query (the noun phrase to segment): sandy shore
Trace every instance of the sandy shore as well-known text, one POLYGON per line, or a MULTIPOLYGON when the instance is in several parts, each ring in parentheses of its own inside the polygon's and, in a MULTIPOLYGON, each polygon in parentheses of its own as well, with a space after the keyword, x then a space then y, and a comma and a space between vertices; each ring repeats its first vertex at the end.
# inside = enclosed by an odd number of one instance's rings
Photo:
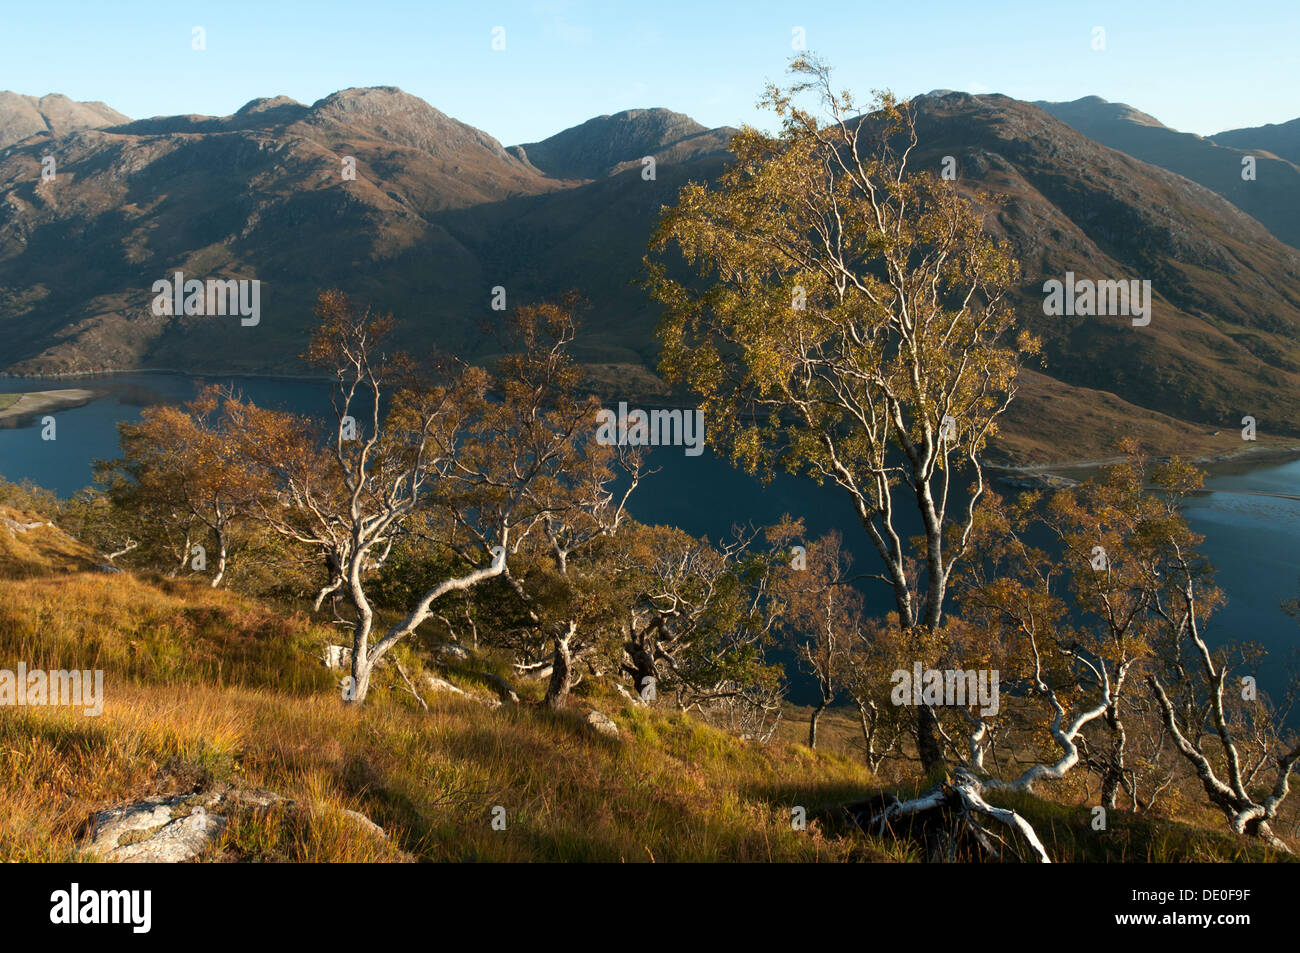
POLYGON ((84 389, 60 389, 18 394, 0 394, 0 421, 42 414, 81 406, 100 396, 100 392, 84 389), (18 400, 11 402, 7 399, 17 396, 18 400))
MULTIPOLYGON (((1092 477, 1100 468, 1122 462, 1122 457, 1087 459, 1021 466, 985 465, 991 476, 1001 482, 1018 487, 1035 487, 1068 485, 1092 477)), ((1211 455, 1188 455, 1183 458, 1211 474, 1243 466, 1253 466, 1273 462, 1285 462, 1300 457, 1300 443, 1279 442, 1258 446, 1249 446, 1237 451, 1211 455)))

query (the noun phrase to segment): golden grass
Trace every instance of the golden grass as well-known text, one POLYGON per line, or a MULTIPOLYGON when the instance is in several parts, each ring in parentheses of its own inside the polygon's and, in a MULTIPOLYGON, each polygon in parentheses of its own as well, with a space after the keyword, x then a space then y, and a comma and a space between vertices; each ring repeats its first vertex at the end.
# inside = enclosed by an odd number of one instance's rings
POLYGON ((31 511, 0 505, 0 579, 23 579, 90 570, 98 563, 104 562, 87 547, 71 538, 55 527, 42 525, 22 532, 15 531, 6 524, 5 519, 25 526, 30 523, 45 523, 45 518, 31 511))
MULTIPOLYGON (((0 667, 104 669, 104 711, 98 718, 55 707, 0 709, 0 858, 11 860, 77 859, 87 820, 97 811, 146 796, 224 785, 275 791, 296 804, 236 815, 207 859, 328 860, 827 860, 882 855, 864 843, 791 829, 791 806, 810 810, 853 798, 871 779, 865 769, 840 755, 815 756, 787 745, 759 748, 675 713, 611 709, 611 697, 599 700, 622 724, 620 739, 592 734, 579 710, 556 714, 530 705, 492 710, 465 698, 436 695, 426 713, 385 674, 380 676, 364 711, 345 706, 314 653, 334 634, 306 618, 195 583, 81 571, 89 557, 75 548, 1 531, 0 586, 0 667), (342 813, 350 808, 369 816, 390 832, 388 841, 368 835, 342 813), (506 830, 492 829, 495 806, 505 809, 506 830)), ((466 671, 455 678, 471 688, 486 684, 466 671)))
POLYGON ((0 858, 61 860, 75 855, 84 823, 94 811, 124 800, 221 784, 272 790, 309 808, 305 813, 274 809, 237 819, 218 845, 212 859, 365 860, 412 858, 435 860, 827 860, 876 855, 859 842, 792 830, 790 806, 821 807, 851 799, 871 780, 863 769, 846 760, 779 745, 765 750, 722 734, 686 717, 643 711, 622 713, 623 737, 609 740, 592 734, 578 713, 503 708, 494 710, 455 697, 435 696, 428 713, 383 699, 358 712, 329 694, 295 696, 262 688, 129 684, 110 685, 103 714, 96 719, 53 708, 14 709, 0 713, 0 858), (360 810, 391 833, 388 842, 366 836, 341 814, 346 809, 360 810), (490 820, 495 806, 505 808, 506 830, 494 830, 490 820))
MULTIPOLYGON (((0 707, 0 861, 82 860, 86 823, 96 812, 150 795, 230 788, 273 791, 292 803, 231 812, 228 827, 202 859, 289 861, 815 861, 916 859, 914 848, 869 838, 837 821, 836 807, 884 787, 851 755, 852 723, 841 711, 826 715, 825 750, 814 752, 799 744, 807 724, 790 721, 768 747, 745 742, 681 713, 630 707, 592 683, 573 710, 555 713, 534 704, 493 709, 460 696, 432 695, 424 712, 386 669, 379 672, 364 710, 346 706, 315 653, 338 634, 304 616, 196 583, 84 571, 92 556, 49 528, 11 535, 0 526, 0 668, 104 669, 104 709, 97 718, 57 707, 0 707), (593 702, 619 723, 619 738, 598 736, 585 724, 583 708, 593 702), (371 835, 345 814, 359 810, 385 828, 387 839, 371 835), (793 807, 807 809, 808 830, 793 829, 793 807), (496 807, 504 810, 505 830, 493 829, 496 807)), ((1056 859, 1139 860, 1258 859, 1259 852, 1223 835, 1141 819, 1123 819, 1105 839, 1088 832, 1086 810, 1031 798, 1017 805, 1037 823, 1056 859)), ((465 666, 441 673, 484 695, 488 682, 465 666)), ((410 673, 424 665, 417 653, 402 653, 410 673)))

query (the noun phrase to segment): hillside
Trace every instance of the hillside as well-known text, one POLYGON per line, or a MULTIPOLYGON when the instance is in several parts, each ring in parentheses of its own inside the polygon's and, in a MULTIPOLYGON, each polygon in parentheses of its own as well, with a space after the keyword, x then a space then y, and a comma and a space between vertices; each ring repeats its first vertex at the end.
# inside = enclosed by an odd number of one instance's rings
POLYGON ((1209 138, 1170 129, 1155 119, 1124 104, 1110 103, 1095 96, 1064 103, 1040 102, 1033 104, 1097 142, 1182 176, 1217 193, 1268 228, 1276 238, 1300 248, 1300 166, 1280 154, 1260 154, 1261 149, 1274 153, 1259 143, 1279 138, 1266 134, 1261 140, 1250 140, 1251 130, 1241 130, 1245 138, 1232 132, 1209 138), (1249 155, 1255 158, 1255 179, 1242 179, 1243 159, 1249 155))
POLYGON ((55 137, 86 129, 101 128, 127 122, 129 118, 100 102, 76 102, 60 94, 53 94, 42 97, 27 96, 0 89, 0 149, 41 133, 48 133, 55 137))
POLYGON ((1220 145, 1243 150, 1263 150, 1300 166, 1300 117, 1287 122, 1230 130, 1215 134, 1209 138, 1220 145))
MULTIPOLYGON (((25 707, 0 712, 0 860, 93 860, 89 820, 123 806, 206 803, 222 824, 195 856, 202 861, 590 860, 878 861, 919 859, 913 847, 862 835, 839 809, 881 789, 911 791, 921 780, 887 785, 855 761, 849 750, 814 752, 784 739, 764 746, 738 739, 669 708, 625 707, 611 691, 587 689, 574 709, 555 713, 535 705, 484 704, 483 657, 443 666, 418 649, 403 656, 416 684, 434 671, 465 691, 426 691, 427 710, 417 705, 390 669, 383 673, 364 710, 345 709, 318 654, 331 638, 328 628, 298 613, 187 582, 101 571, 98 556, 32 511, 0 504, 0 667, 104 669, 104 712, 92 720, 67 708, 25 707), (583 716, 592 705, 615 715, 617 737, 594 732, 583 716), (809 830, 792 829, 791 806, 808 809, 809 830), (497 805, 505 808, 506 828, 494 831, 490 821, 497 805)), ((1117 815, 1109 835, 1093 836, 1086 808, 1019 796, 1013 805, 1032 821, 1056 860, 1259 860, 1269 855, 1220 832, 1169 821, 1117 815)), ((142 843, 143 833, 121 841, 121 851, 142 843)))
MULTIPOLYGON (((211 373, 298 373, 316 292, 337 285, 401 319, 398 343, 420 354, 435 347, 479 360, 496 350, 492 288, 507 289, 507 307, 576 289, 590 302, 577 349, 616 398, 635 379, 637 394, 655 391, 657 311, 640 285, 646 241, 660 212, 686 181, 709 179, 722 170, 730 129, 709 130, 668 109, 636 110, 600 117, 539 142, 510 147, 393 87, 343 90, 307 106, 282 97, 255 100, 229 117, 162 117, 58 135, 47 131, 0 152, 0 330, 6 341, 3 370, 27 374, 79 374, 135 367, 211 373), (152 283, 179 270, 190 276, 260 279, 262 318, 253 328, 230 318, 154 316, 152 283), (60 177, 44 184, 34 172, 43 154, 56 154, 60 177), (644 155, 656 157, 655 178, 641 175, 644 155), (343 178, 344 158, 355 158, 356 179, 343 178)), ((1190 180, 1101 144, 1034 105, 1003 97, 950 94, 920 97, 921 168, 937 169, 946 155, 958 159, 960 184, 990 209, 989 228, 1009 238, 1025 266, 1017 305, 1023 326, 1046 336, 1046 362, 1025 392, 1047 395, 1023 411, 1004 443, 1006 452, 1071 433, 1077 457, 1102 455, 1111 444, 1081 418, 1165 435, 1156 449, 1170 450, 1236 430, 1244 413, 1254 415, 1268 438, 1300 436, 1300 254, 1224 198, 1190 180), (1042 283, 1071 271, 1082 277, 1150 279, 1156 310, 1150 327, 1133 328, 1126 318, 1045 318, 1042 283), (1048 395, 1052 380, 1073 388, 1048 395)), ((1107 122, 1162 136, 1176 134, 1136 111, 1104 104, 1107 122)))
MULTIPOLYGON (((99 558, 29 512, 0 507, 0 667, 105 669, 105 710, 96 720, 59 708, 7 709, 0 716, 0 743, 7 766, 0 774, 0 860, 65 860, 86 856, 82 824, 95 812, 157 796, 204 792, 271 792, 304 809, 241 807, 202 860, 812 860, 881 859, 884 853, 861 840, 829 839, 791 831, 788 804, 815 806, 850 800, 871 781, 867 772, 844 757, 815 755, 790 746, 755 747, 672 712, 620 711, 617 740, 593 733, 579 709, 555 714, 531 706, 488 709, 473 696, 428 692, 429 712, 416 706, 389 670, 364 712, 346 710, 317 656, 331 635, 326 627, 231 594, 193 584, 94 571, 99 558), (344 812, 357 809, 383 827, 387 837, 357 837, 344 812), (491 807, 506 806, 506 832, 491 829, 491 807), (14 531, 5 521, 42 524, 14 531)), ((442 674, 472 689, 474 673, 456 669, 442 674)), ((418 682, 420 661, 406 659, 418 682)))
POLYGON ((1009 239, 1021 262, 1025 278, 1019 293, 1021 324, 1045 337, 1046 373, 1073 386, 1111 393, 1146 410, 1226 428, 1257 407, 1279 432, 1300 433, 1300 253, 1271 236, 1259 223, 1211 191, 1187 179, 1101 145, 1031 105, 998 95, 972 96, 959 93, 921 99, 918 104, 919 166, 938 169, 945 154, 959 155, 958 184, 987 209, 986 228, 1009 239), (1068 271, 1082 277, 1150 280, 1154 302, 1150 325, 1135 328, 1128 317, 1045 317, 1043 307, 1043 277, 1062 279, 1068 271))

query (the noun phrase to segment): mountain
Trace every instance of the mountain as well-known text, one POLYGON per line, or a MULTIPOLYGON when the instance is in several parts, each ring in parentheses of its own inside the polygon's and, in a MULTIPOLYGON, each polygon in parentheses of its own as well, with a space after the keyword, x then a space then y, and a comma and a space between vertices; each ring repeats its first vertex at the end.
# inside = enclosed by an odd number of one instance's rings
MULTIPOLYGON (((1037 106, 1093 140, 1183 176, 1211 189, 1265 225, 1279 239, 1300 248, 1300 167, 1281 153, 1261 155, 1261 145, 1248 145, 1233 133, 1224 133, 1210 139, 1170 129, 1152 117, 1129 106, 1092 96, 1066 103, 1036 102, 1037 106), (1255 179, 1243 180, 1243 158, 1255 156, 1255 179)), ((1300 136, 1300 124, 1291 136, 1300 136)), ((1264 136, 1270 139, 1282 139, 1286 136, 1264 136)), ((1251 134, 1254 130, 1237 131, 1251 134)))
POLYGON ((284 98, 256 100, 229 117, 161 117, 62 137, 40 136, 0 154, 0 328, 9 333, 3 364, 23 373, 84 373, 123 367, 248 371, 297 371, 317 289, 337 285, 404 318, 405 345, 419 349, 432 344, 472 356, 495 345, 481 323, 500 316, 489 307, 493 287, 506 287, 509 305, 578 287, 595 305, 584 335, 584 356, 595 363, 652 365, 655 315, 646 296, 634 286, 651 223, 689 177, 707 178, 720 169, 726 130, 700 134, 662 109, 623 114, 604 127, 621 133, 600 151, 612 165, 607 176, 576 190, 574 181, 549 176, 487 135, 394 88, 344 90, 307 107, 284 98), (189 275, 261 279, 263 319, 255 329, 207 318, 154 316, 152 284, 177 270, 189 275), (39 155, 55 153, 61 174, 52 184, 39 181, 39 155), (642 178, 640 156, 654 154, 660 164, 653 180, 642 178), (355 158, 355 180, 342 178, 343 159, 355 158))
POLYGON ((1263 126, 1230 130, 1216 134, 1209 139, 1220 145, 1247 151, 1266 151, 1300 166, 1300 117, 1281 124, 1268 124, 1263 126))
POLYGON ((0 327, 11 333, 5 354, 23 370, 68 373, 132 366, 249 370, 294 368, 303 344, 316 288, 340 283, 384 308, 398 309, 424 333, 453 349, 463 348, 465 327, 447 319, 485 301, 497 279, 481 274, 474 258, 434 219, 457 207, 488 207, 515 196, 543 193, 559 185, 511 155, 493 138, 394 88, 342 90, 308 107, 283 98, 256 100, 230 117, 170 116, 59 136, 41 134, 0 153, 0 327), (151 313, 152 284, 178 270, 190 276, 261 279, 263 318, 256 329, 202 317, 159 317, 151 313), (39 180, 39 156, 55 154, 59 175, 54 183, 39 180), (346 179, 347 159, 355 160, 355 179, 346 179))
POLYGON ((671 161, 713 153, 724 153, 735 130, 728 128, 710 130, 687 116, 661 108, 643 110, 627 110, 611 116, 600 116, 541 141, 513 147, 512 152, 549 176, 567 179, 594 179, 620 171, 632 164, 640 165, 643 157, 650 156, 671 161))
MULTIPOLYGON (((510 147, 393 87, 343 90, 308 106, 282 98, 256 100, 229 117, 162 117, 57 135, 48 131, 0 151, 0 371, 69 374, 130 368, 299 373, 317 289, 336 286, 400 318, 399 343, 417 352, 436 347, 480 359, 496 351, 493 288, 505 288, 509 307, 575 289, 588 299, 579 353, 613 395, 645 395, 664 388, 655 378, 657 310, 639 285, 647 239, 661 211, 687 182, 713 179, 724 167, 729 129, 710 130, 667 109, 635 110, 593 120, 536 143, 510 147), (260 323, 246 328, 235 318, 153 315, 153 283, 179 270, 191 277, 257 278, 262 282, 260 323), (39 157, 58 156, 57 181, 40 182, 39 157), (656 157, 656 176, 643 177, 641 158, 656 157), (355 160, 355 180, 342 176, 349 157, 355 160)), ((1234 205, 1196 182, 1108 147, 1032 104, 1003 97, 949 93, 919 97, 917 168, 939 169, 947 155, 958 159, 958 185, 986 208, 988 228, 1011 241, 1025 268, 1016 300, 1021 324, 1046 338, 1046 366, 1031 373, 1003 444, 1022 459, 1043 459, 1059 435, 1078 455, 1103 453, 1117 432, 1142 432, 1157 446, 1209 452, 1240 449, 1240 417, 1254 415, 1263 434, 1300 434, 1300 254, 1234 205), (1042 283, 1069 271, 1082 278, 1151 280, 1155 308, 1149 327, 1133 327, 1128 317, 1046 317, 1042 283)), ((1170 133, 1148 116, 1115 106, 1114 121, 1170 133)))
POLYGON ((0 149, 39 133, 48 132, 56 136, 83 129, 100 128, 128 122, 128 118, 100 102, 77 102, 57 93, 41 97, 27 96, 8 91, 0 91, 0 149))
POLYGON ((1300 251, 1280 242, 1258 222, 1215 193, 1183 177, 1100 144, 1031 104, 997 95, 954 94, 918 99, 919 165, 938 169, 945 153, 959 157, 958 185, 987 207, 986 228, 1011 240, 1027 278, 1019 294, 1022 324, 1044 336, 1048 374, 1072 385, 1113 393, 1136 405, 1181 419, 1229 425, 1248 413, 1290 434, 1300 433, 1300 251), (1150 280, 1154 303, 1150 325, 1135 328, 1128 317, 1048 317, 1043 314, 1044 279, 1064 280, 1067 271, 1087 279, 1150 280))

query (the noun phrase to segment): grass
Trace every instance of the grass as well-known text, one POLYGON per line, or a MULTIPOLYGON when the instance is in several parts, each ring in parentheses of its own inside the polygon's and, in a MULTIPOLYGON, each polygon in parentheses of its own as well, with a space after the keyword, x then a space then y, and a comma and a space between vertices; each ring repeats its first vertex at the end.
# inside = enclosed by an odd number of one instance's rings
POLYGON ((305 814, 274 809, 238 818, 214 850, 213 859, 352 860, 836 860, 883 855, 852 839, 833 839, 791 829, 790 805, 822 807, 853 798, 870 779, 858 765, 835 757, 811 757, 797 749, 752 747, 684 717, 637 711, 620 717, 625 737, 612 741, 590 734, 579 713, 503 708, 492 711, 458 698, 435 696, 429 714, 380 701, 361 711, 345 708, 331 693, 297 697, 262 688, 134 684, 110 688, 103 715, 93 720, 54 708, 9 710, 0 719, 0 745, 6 765, 0 783, 0 856, 7 860, 74 858, 85 822, 95 811, 126 799, 222 784, 272 790, 311 808, 305 814), (391 832, 388 842, 362 836, 340 815, 357 809, 391 832), (492 829, 493 807, 505 808, 506 830, 492 829))
MULTIPOLYGON (((96 572, 96 556, 49 526, 12 534, 0 522, 0 668, 102 668, 105 672, 104 710, 97 718, 59 707, 0 708, 0 861, 83 861, 86 825, 96 812, 150 795, 220 789, 269 790, 289 800, 264 808, 240 808, 202 859, 214 861, 905 861, 918 859, 914 847, 867 836, 845 824, 837 807, 887 787, 851 754, 852 722, 837 711, 824 717, 824 743, 815 753, 799 743, 807 723, 791 720, 767 747, 746 742, 672 710, 625 707, 618 696, 593 684, 571 710, 555 712, 530 704, 492 709, 460 695, 430 694, 426 713, 387 670, 381 670, 364 709, 347 707, 315 654, 338 634, 305 616, 196 583, 96 572), (616 718, 618 738, 596 735, 585 723, 585 708, 594 705, 616 718), (357 810, 385 828, 384 839, 362 831, 347 812, 357 810), (797 831, 791 821, 796 806, 807 811, 808 829, 797 831), (504 812, 505 830, 492 826, 496 808, 504 812)), ((1035 825, 1054 859, 1120 861, 1259 860, 1268 854, 1227 835, 1149 818, 1113 815, 1108 833, 1092 832, 1088 808, 1023 796, 1013 802, 1035 825)), ((501 663, 488 658, 440 674, 483 694, 491 694, 481 673, 501 663)), ((407 671, 432 666, 410 651, 407 671)))
MULTIPOLYGON (((1129 863, 1222 863, 1294 861, 1255 840, 1240 838, 1220 827, 1207 827, 1153 815, 1137 815, 1121 809, 1111 810, 1105 818, 1105 829, 1094 829, 1095 814, 1092 804, 1062 801, 1020 792, 986 791, 983 796, 990 805, 1013 809, 1030 823, 1053 862, 1124 864, 1129 863)), ((905 800, 917 796, 937 782, 939 778, 917 778, 902 783, 875 787, 861 796, 861 800, 887 792, 905 800)), ((846 823, 829 814, 824 823, 828 836, 843 834, 846 823)), ((897 847, 910 859, 920 859, 920 847, 897 847)), ((1004 832, 996 822, 985 822, 992 829, 1004 832)))
POLYGON ((427 714, 385 674, 362 711, 345 706, 314 653, 335 634, 305 618, 197 584, 89 571, 93 556, 47 526, 16 535, 0 527, 0 667, 104 669, 105 711, 95 719, 61 708, 0 708, 0 860, 77 860, 87 822, 95 812, 145 796, 226 785, 275 791, 302 809, 272 808, 235 815, 208 860, 833 860, 886 856, 863 842, 792 830, 791 806, 814 809, 850 799, 872 779, 847 757, 748 744, 680 714, 642 710, 617 711, 601 698, 623 729, 618 740, 592 734, 580 709, 556 713, 532 706, 491 710, 464 698, 433 694, 427 714), (390 832, 387 841, 359 833, 346 810, 360 810, 390 832), (492 829, 495 806, 505 808, 506 830, 492 829))

